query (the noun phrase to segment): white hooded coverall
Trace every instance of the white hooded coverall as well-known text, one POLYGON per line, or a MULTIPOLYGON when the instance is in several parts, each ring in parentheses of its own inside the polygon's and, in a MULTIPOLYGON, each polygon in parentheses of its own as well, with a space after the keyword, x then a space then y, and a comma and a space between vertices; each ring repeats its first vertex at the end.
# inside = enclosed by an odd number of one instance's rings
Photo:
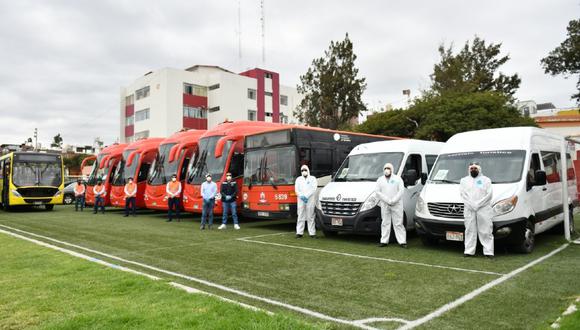
POLYGON ((391 176, 388 178, 384 175, 378 178, 375 190, 375 193, 379 201, 378 204, 381 209, 381 216, 382 220, 381 227, 381 236, 380 243, 384 244, 388 244, 391 230, 391 224, 392 222, 396 238, 399 244, 406 244, 406 230, 403 223, 403 213, 404 213, 402 197, 405 189, 403 181, 399 176, 395 175, 392 164, 389 163, 384 166, 391 169, 391 176))
POLYGON ((297 214, 298 218, 297 220, 296 235, 303 235, 306 221, 308 224, 308 232, 310 236, 316 236, 315 221, 315 216, 314 211, 316 202, 314 196, 318 186, 316 177, 310 175, 308 166, 303 165, 300 170, 306 169, 308 174, 307 177, 301 176, 298 177, 295 182, 295 190, 297 198, 297 214), (301 199, 302 196, 308 198, 308 202, 304 203, 301 199))
POLYGON ((461 197, 464 203, 464 220, 465 230, 464 241, 465 247, 464 254, 471 255, 475 254, 478 236, 483 247, 483 251, 486 256, 494 256, 494 248, 493 225, 492 219, 493 215, 493 210, 491 206, 492 194, 492 184, 490 179, 482 174, 480 167, 478 165, 479 175, 474 178, 470 175, 461 179, 460 184, 460 191, 461 197))

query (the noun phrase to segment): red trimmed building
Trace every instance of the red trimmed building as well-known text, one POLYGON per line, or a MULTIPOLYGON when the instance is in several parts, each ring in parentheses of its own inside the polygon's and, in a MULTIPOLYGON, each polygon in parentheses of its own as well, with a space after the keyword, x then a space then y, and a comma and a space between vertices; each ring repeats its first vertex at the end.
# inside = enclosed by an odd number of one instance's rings
POLYGON ((196 65, 185 70, 166 68, 153 72, 149 72, 121 90, 120 123, 120 142, 129 142, 148 136, 166 137, 183 128, 198 129, 208 129, 226 120, 250 120, 286 123, 297 123, 293 116, 293 111, 301 101, 301 96, 297 93, 296 88, 280 85, 280 75, 275 72, 257 68, 237 74, 217 66, 196 65))

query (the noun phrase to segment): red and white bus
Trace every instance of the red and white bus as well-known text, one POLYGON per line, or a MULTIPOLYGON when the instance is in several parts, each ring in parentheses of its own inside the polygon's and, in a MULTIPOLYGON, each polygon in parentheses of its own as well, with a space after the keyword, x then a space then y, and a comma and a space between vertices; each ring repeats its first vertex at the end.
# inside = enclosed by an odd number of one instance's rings
POLYGON ((145 189, 147 181, 147 177, 152 163, 157 155, 159 144, 165 139, 161 138, 146 138, 134 142, 128 145, 123 151, 122 158, 113 175, 111 183, 110 200, 111 205, 115 207, 125 207, 125 197, 124 188, 128 178, 132 177, 137 185, 136 208, 145 208, 144 197, 145 189))
MULTIPOLYGON (((240 121, 236 122, 226 122, 219 125, 203 134, 199 141, 199 148, 197 157, 191 159, 188 169, 188 175, 184 186, 183 199, 183 206, 186 211, 194 213, 201 213, 203 203, 200 191, 201 185, 204 181, 207 173, 211 174, 213 180, 218 186, 219 190, 227 172, 231 172, 234 180, 238 183, 238 187, 241 187, 242 183, 244 156, 244 137, 247 135, 272 129, 284 127, 285 125, 281 124, 253 121, 240 121)), ((221 202, 216 198, 216 206, 213 213, 222 214, 221 202)), ((238 203, 240 203, 242 193, 238 192, 238 203)))
POLYGON ((356 146, 363 143, 400 138, 330 130, 303 126, 287 126, 280 129, 249 135, 245 138, 245 152, 244 177, 242 191, 242 207, 241 212, 243 216, 254 218, 288 218, 297 215, 297 199, 294 189, 294 183, 302 165, 308 165, 311 174, 317 178, 319 187, 323 187, 328 182, 352 149, 356 146))
POLYGON ((173 174, 177 175, 177 179, 184 185, 188 167, 190 160, 198 154, 198 144, 200 137, 207 131, 203 130, 185 130, 174 134, 162 141, 159 146, 157 155, 149 173, 144 197, 145 205, 148 209, 163 210, 168 210, 168 203, 166 197, 166 184, 170 181, 173 174))
POLYGON ((85 199, 87 205, 94 205, 94 196, 93 189, 99 179, 101 179, 106 188, 106 195, 104 201, 104 205, 110 205, 110 193, 111 189, 112 173, 115 173, 117 167, 122 157, 123 150, 126 148, 127 144, 120 144, 116 143, 105 148, 95 157, 89 157, 84 160, 81 166, 82 169, 89 161, 94 160, 93 169, 90 174, 87 181, 85 199))

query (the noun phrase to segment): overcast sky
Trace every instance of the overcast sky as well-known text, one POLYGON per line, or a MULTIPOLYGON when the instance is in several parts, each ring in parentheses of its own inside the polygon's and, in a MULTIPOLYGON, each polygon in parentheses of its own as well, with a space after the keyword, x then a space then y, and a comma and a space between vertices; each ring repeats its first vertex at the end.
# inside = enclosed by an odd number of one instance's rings
POLYGON ((390 103, 396 106, 404 105, 403 89, 411 89, 413 97, 429 85, 429 75, 438 57, 437 48, 440 43, 454 43, 458 48, 477 35, 489 42, 502 43, 502 50, 512 58, 501 70, 507 74, 518 73, 523 81, 516 96, 521 100, 533 99, 539 102, 552 102, 559 107, 573 106, 570 96, 575 90, 576 77, 568 79, 544 75, 539 60, 564 40, 568 21, 579 18, 580 0, 456 1, 441 0, 437 1, 279 1, 265 0, 266 63, 262 64, 260 0, 242 0, 241 19, 242 59, 238 58, 238 0, 202 1, 54 1, 0 0, 0 143, 20 143, 32 135, 35 127, 39 128, 39 142, 49 143, 54 135, 61 132, 65 143, 90 144, 99 135, 107 144, 114 142, 119 136, 119 89, 147 72, 165 67, 184 68, 197 64, 218 65, 236 72, 258 66, 281 73, 281 84, 295 86, 314 58, 321 56, 331 40, 341 40, 347 31, 354 43, 358 66, 368 85, 364 98, 373 107, 390 103))

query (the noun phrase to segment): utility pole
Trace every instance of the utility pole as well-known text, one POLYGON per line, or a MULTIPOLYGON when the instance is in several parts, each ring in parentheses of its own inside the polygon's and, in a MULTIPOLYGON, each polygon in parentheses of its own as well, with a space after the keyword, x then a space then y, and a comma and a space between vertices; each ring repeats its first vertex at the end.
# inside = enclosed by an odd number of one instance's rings
POLYGON ((239 69, 241 70, 243 69, 242 56, 242 36, 241 17, 241 0, 238 0, 238 32, 237 30, 238 38, 238 51, 239 69))
POLYGON ((36 127, 34 130, 34 136, 35 142, 34 149, 32 150, 37 151, 37 147, 38 145, 37 140, 38 134, 38 130, 36 127))
POLYGON ((265 15, 264 4, 264 0, 260 0, 261 8, 261 24, 262 32, 261 30, 262 44, 262 65, 265 65, 266 60, 266 56, 265 35, 265 15))

